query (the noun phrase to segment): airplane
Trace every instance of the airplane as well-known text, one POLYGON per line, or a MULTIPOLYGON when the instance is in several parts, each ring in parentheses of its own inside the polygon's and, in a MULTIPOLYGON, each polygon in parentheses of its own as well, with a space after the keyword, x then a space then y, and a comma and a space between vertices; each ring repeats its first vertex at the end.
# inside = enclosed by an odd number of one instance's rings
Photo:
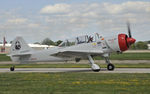
MULTIPOLYGON (((110 37, 104 37, 100 36, 97 32, 94 37, 86 35, 73 38, 74 39, 67 39, 60 44, 59 46, 53 47, 49 49, 37 50, 35 50, 27 45, 27 44, 23 39, 22 37, 16 37, 13 41, 11 47, 9 56, 11 57, 12 61, 17 62, 23 63, 34 62, 46 62, 57 61, 55 62, 62 61, 67 61, 74 60, 77 62, 78 62, 82 59, 88 59, 91 66, 91 68, 94 72, 98 72, 101 69, 99 65, 95 64, 94 60, 93 59, 94 56, 100 56, 104 58, 107 64, 107 70, 112 71, 115 69, 115 66, 110 62, 109 57, 112 52, 122 53, 124 51, 128 50, 128 48, 132 45, 130 44, 134 44, 136 40, 133 38, 132 37, 130 28, 130 24, 127 23, 128 31, 128 35, 123 33, 110 37)), ((10 71, 14 71, 15 70, 15 66, 11 66, 13 67, 10 67, 10 71)))

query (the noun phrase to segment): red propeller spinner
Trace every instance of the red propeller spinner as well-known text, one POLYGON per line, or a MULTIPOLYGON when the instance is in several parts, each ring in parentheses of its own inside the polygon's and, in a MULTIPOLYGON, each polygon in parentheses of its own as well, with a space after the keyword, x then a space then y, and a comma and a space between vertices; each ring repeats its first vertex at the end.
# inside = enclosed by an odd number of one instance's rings
POLYGON ((118 40, 119 46, 121 51, 124 51, 128 49, 131 45, 132 44, 134 44, 136 40, 133 38, 132 37, 130 28, 130 24, 128 23, 127 22, 128 30, 129 37, 125 34, 119 34, 118 36, 118 40))
POLYGON ((134 43, 135 43, 136 40, 133 38, 127 38, 127 42, 129 46, 130 45, 134 43))

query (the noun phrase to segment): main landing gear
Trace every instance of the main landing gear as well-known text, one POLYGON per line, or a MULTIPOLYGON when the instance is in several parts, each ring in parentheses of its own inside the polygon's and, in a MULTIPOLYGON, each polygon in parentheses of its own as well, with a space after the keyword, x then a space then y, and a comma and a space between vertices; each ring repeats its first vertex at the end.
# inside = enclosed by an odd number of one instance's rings
MULTIPOLYGON (((91 65, 92 70, 95 72, 99 72, 100 70, 100 66, 99 66, 96 64, 95 64, 93 59, 91 55, 88 55, 88 58, 91 65)), ((108 57, 104 57, 106 62, 108 65, 107 66, 107 70, 112 71, 116 68, 115 67, 113 64, 112 65, 108 57)))
POLYGON ((13 67, 10 67, 10 71, 14 71, 15 70, 15 66, 11 66, 13 67))
POLYGON ((113 64, 112 65, 108 57, 105 57, 105 60, 108 65, 107 66, 107 70, 112 71, 116 68, 115 67, 113 64))
POLYGON ((93 59, 90 54, 89 56, 88 54, 88 58, 91 65, 92 70, 95 72, 99 72, 100 71, 100 67, 96 64, 95 64, 93 59))

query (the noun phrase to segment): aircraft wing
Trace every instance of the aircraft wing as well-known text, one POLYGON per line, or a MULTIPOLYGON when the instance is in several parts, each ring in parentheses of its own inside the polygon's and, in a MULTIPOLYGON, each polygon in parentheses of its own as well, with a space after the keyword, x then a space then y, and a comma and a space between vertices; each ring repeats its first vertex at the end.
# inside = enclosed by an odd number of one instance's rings
POLYGON ((62 50, 64 51, 60 51, 54 54, 52 54, 53 56, 66 57, 85 57, 89 54, 92 55, 96 55, 103 54, 103 51, 101 50, 88 50, 90 51, 86 50, 62 50))

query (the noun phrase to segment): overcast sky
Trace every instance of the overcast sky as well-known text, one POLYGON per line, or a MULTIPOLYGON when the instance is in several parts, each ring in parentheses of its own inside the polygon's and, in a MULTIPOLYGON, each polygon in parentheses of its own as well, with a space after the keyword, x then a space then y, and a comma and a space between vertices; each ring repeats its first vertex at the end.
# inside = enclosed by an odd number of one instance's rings
POLYGON ((131 29, 133 37, 139 41, 141 41, 150 40, 150 0, 138 0, 140 1, 134 0, 0 0, 0 41, 2 41, 3 36, 6 36, 6 40, 9 41, 13 40, 16 36, 21 36, 29 43, 40 42, 45 38, 47 37, 55 41, 58 40, 64 40, 68 38, 74 37, 87 34, 91 34, 98 33, 104 36, 110 36, 115 35, 121 33, 127 33, 127 29, 126 24, 127 20, 129 20, 131 24, 131 29))

